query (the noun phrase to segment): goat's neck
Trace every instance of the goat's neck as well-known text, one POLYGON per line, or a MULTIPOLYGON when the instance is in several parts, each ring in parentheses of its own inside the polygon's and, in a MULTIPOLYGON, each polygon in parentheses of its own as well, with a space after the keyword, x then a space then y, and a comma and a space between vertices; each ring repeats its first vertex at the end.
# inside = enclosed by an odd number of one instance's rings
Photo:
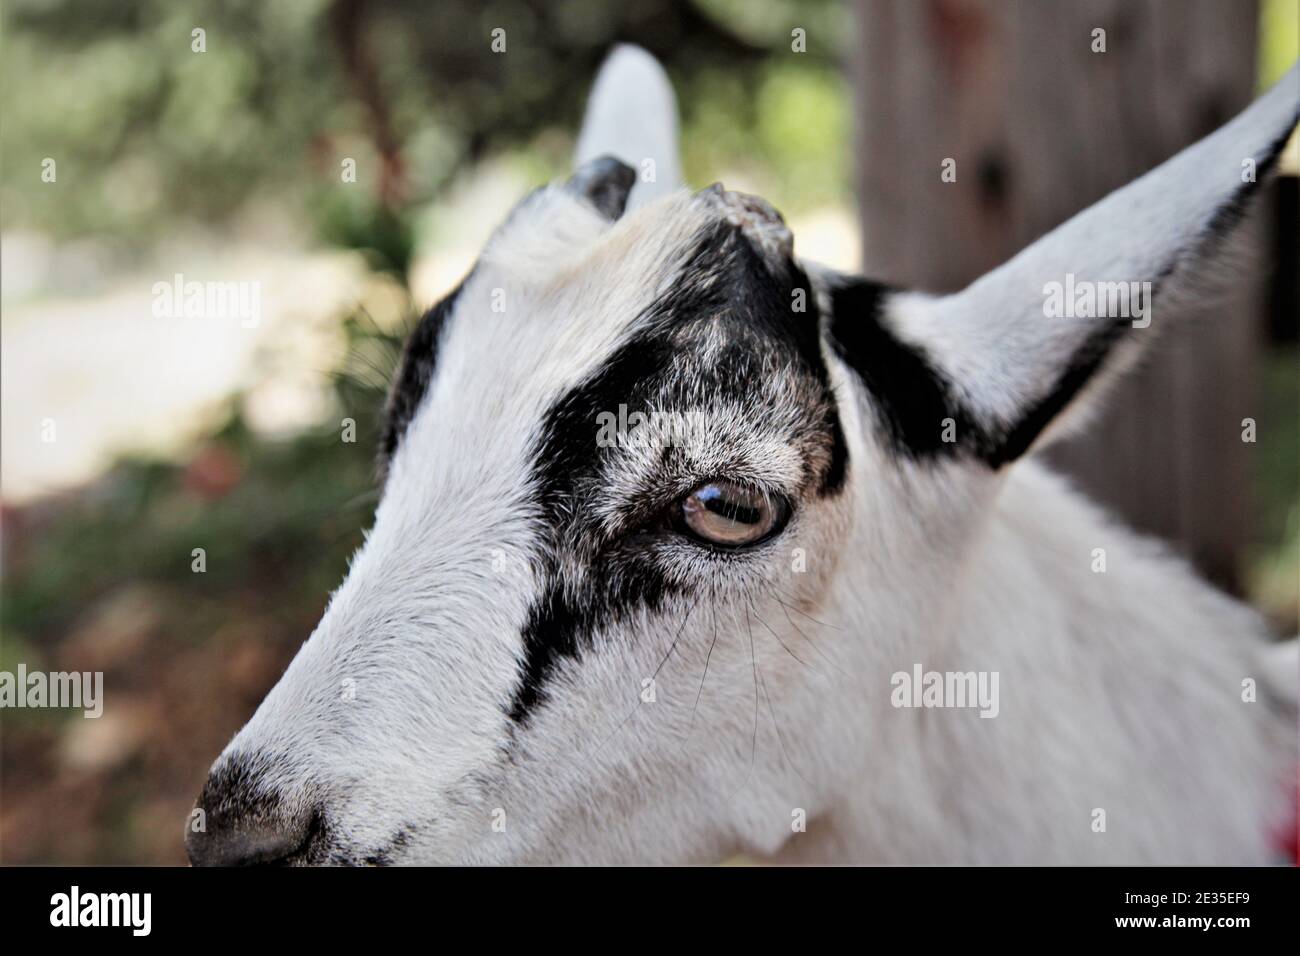
POLYGON ((1019 464, 981 523, 964 529, 966 548, 936 549, 915 573, 872 584, 849 582, 836 588, 833 615, 851 625, 835 633, 847 674, 812 732, 843 742, 822 820, 784 848, 793 859, 846 857, 861 862, 954 862, 958 846, 968 861, 1052 860, 1101 861, 1168 859, 1180 852, 1176 826, 1198 825, 1199 816, 1224 816, 1223 859, 1258 859, 1255 830, 1262 826, 1269 795, 1271 720, 1264 705, 1248 708, 1236 700, 1235 683, 1250 671, 1260 625, 1251 612, 1205 585, 1158 546, 1117 525, 1040 465, 1019 464), (891 704, 891 676, 918 666, 925 671, 1000 672, 999 717, 985 720, 975 708, 900 709, 891 704), (1107 805, 1140 819, 1149 832, 1130 846, 1089 831, 1088 813, 1107 805), (1167 683, 1168 660, 1177 657, 1183 669, 1215 684, 1198 692, 1152 693, 1167 683), (1149 820, 1142 814, 1170 804, 1189 811, 1186 821, 1149 820), (1188 800, 1188 780, 1204 776, 1223 793, 1188 800), (1258 789, 1238 781, 1258 777, 1258 789))

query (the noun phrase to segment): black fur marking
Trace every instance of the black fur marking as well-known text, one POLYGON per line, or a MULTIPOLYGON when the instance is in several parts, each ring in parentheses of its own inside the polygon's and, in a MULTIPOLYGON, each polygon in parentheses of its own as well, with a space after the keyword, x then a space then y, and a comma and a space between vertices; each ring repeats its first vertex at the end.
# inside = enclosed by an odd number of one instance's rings
POLYGON ((400 828, 386 844, 368 854, 363 861, 367 866, 389 866, 394 865, 396 858, 408 846, 411 835, 415 830, 414 826, 408 825, 400 828))
POLYGON ((830 416, 831 440, 832 438, 830 463, 823 477, 819 492, 820 496, 827 497, 838 493, 844 486, 848 468, 849 456, 847 443, 838 414, 837 406, 832 405, 830 416))
MULTIPOLYGON (((525 652, 524 671, 509 711, 510 720, 522 725, 528 713, 539 703, 544 685, 558 657, 576 657, 579 631, 585 629, 576 608, 565 600, 558 585, 551 584, 539 603, 532 607, 522 634, 525 652)), ((556 570, 552 567, 549 572, 553 576, 556 570)))
POLYGON ((1259 184, 1268 177, 1279 161, 1282 152, 1300 118, 1299 112, 1286 130, 1267 147, 1262 157, 1257 158, 1254 181, 1240 183, 1229 201, 1218 209, 1206 227, 1203 245, 1209 245, 1225 237, 1239 224, 1249 207, 1250 200, 1257 191, 1259 184))
POLYGON ((583 494, 597 494, 599 487, 594 425, 598 412, 625 403, 631 408, 644 380, 664 374, 670 352, 658 338, 651 337, 623 348, 588 380, 561 399, 546 413, 535 453, 537 496, 552 550, 587 550, 584 566, 589 576, 582 601, 567 593, 558 568, 553 561, 543 570, 547 581, 544 593, 531 610, 522 634, 525 654, 522 679, 507 713, 516 724, 523 725, 533 709, 544 699, 544 687, 562 657, 577 657, 582 644, 640 602, 655 608, 668 589, 656 565, 634 555, 617 556, 617 543, 590 539, 590 529, 583 527, 578 506, 583 494), (616 582, 640 584, 640 593, 619 596, 616 582))
POLYGON ((832 312, 829 338, 833 350, 858 375, 874 400, 874 406, 895 451, 919 460, 987 448, 987 438, 953 394, 951 383, 920 348, 902 343, 881 321, 881 310, 891 289, 863 278, 831 289, 832 312), (955 422, 955 442, 943 442, 945 418, 955 422))
MULTIPOLYGON (((881 309, 891 289, 868 280, 855 278, 831 290, 832 308, 830 335, 832 348, 859 376, 870 394, 894 449, 914 459, 968 454, 997 469, 1025 454, 1052 420, 1081 392, 1128 327, 1128 318, 1102 326, 1080 346, 1051 389, 1031 405, 1010 428, 976 420, 955 394, 951 381, 932 363, 922 348, 902 343, 881 321, 881 309), (942 442, 944 418, 955 423, 955 442, 942 442)), ((1174 257, 1153 282, 1151 299, 1155 299, 1160 286, 1188 260, 1203 257, 1241 221, 1259 182, 1271 171, 1291 134, 1290 128, 1270 145, 1257 162, 1255 182, 1243 182, 1228 201, 1218 208, 1187 251, 1174 257)))
POLYGON ((1105 360, 1115 340, 1120 337, 1124 324, 1111 324, 1104 327, 1078 350, 1071 362, 1050 392, 1035 402, 998 441, 986 441, 980 455, 991 467, 998 468, 1021 457, 1050 423, 1084 387, 1105 360))
MULTIPOLYGON (((598 408, 616 407, 636 386, 636 363, 622 360, 605 367, 605 374, 570 393, 548 413, 539 445, 537 502, 541 507, 552 551, 578 557, 585 577, 581 588, 570 587, 556 561, 549 561, 543 569, 546 589, 531 609, 522 633, 525 656, 521 680, 508 711, 511 720, 522 726, 535 707, 545 699, 545 686, 562 658, 576 658, 597 633, 616 624, 637 608, 656 611, 666 597, 680 590, 638 544, 639 534, 611 541, 584 522, 580 504, 584 496, 599 494, 600 483, 596 465, 593 422, 598 408)), ((643 502, 651 510, 657 503, 643 502)))
MULTIPOLYGON (((1104 362, 1111 349, 1123 335, 1128 326, 1128 318, 1101 327, 1079 348, 1052 390, 1032 405, 998 442, 990 444, 983 456, 992 467, 999 467, 1023 455, 1046 427, 1084 387, 1104 362)), ((1152 282, 1151 299, 1157 299, 1161 287, 1171 276, 1188 262, 1203 258, 1241 222, 1258 187, 1274 168, 1295 124, 1294 118, 1287 129, 1269 145, 1257 160, 1255 181, 1240 183, 1231 197, 1216 210, 1204 228, 1185 251, 1175 256, 1152 282)))
POLYGON ((1114 343, 1127 326, 1128 321, 1106 325, 1081 346, 1052 389, 1025 411, 1014 425, 1008 428, 977 420, 974 413, 963 405, 947 376, 932 362, 922 348, 903 343, 882 323, 880 311, 891 289, 867 280, 857 280, 832 290, 831 344, 835 352, 857 373, 874 400, 874 406, 894 450, 915 460, 968 455, 996 469, 1022 456, 1052 419, 1066 407, 1099 368, 1114 343), (953 420, 954 441, 943 442, 945 419, 953 420))
POLYGON ((425 314, 406 343, 401 363, 388 399, 380 451, 381 466, 390 461, 431 382, 437 361, 439 340, 453 311, 462 287, 463 282, 425 314))
POLYGON ((566 184, 569 189, 589 202, 607 219, 616 220, 623 215, 631 190, 635 184, 636 174, 633 168, 609 155, 588 161, 572 175, 566 184))
POLYGON ((545 687, 562 657, 575 658, 600 630, 618 623, 635 608, 657 611, 666 597, 680 589, 667 580, 651 560, 639 559, 627 549, 614 546, 596 552, 587 569, 591 577, 591 591, 580 600, 568 594, 554 567, 549 569, 550 582, 544 595, 532 609, 523 632, 525 663, 522 677, 508 712, 510 719, 518 725, 524 725, 530 714, 545 698, 545 687))
MULTIPOLYGON (((1084 388, 1130 325, 1126 318, 1101 327, 1079 348, 1051 391, 1035 402, 997 442, 990 443, 981 456, 993 467, 999 467, 1022 456, 1047 426, 1084 388)), ((1276 164, 1295 124, 1294 119, 1291 126, 1268 146, 1257 162, 1255 181, 1240 183, 1231 197, 1215 211, 1202 231, 1182 254, 1176 255, 1152 282, 1151 301, 1158 297, 1160 288, 1181 266, 1209 255, 1213 248, 1227 237, 1243 219, 1260 182, 1266 178, 1276 164)), ((1153 302, 1146 303, 1148 310, 1153 302)))
MULTIPOLYGON (((596 415, 626 405, 628 410, 689 409, 702 390, 720 400, 753 401, 756 377, 775 354, 795 381, 806 381, 811 394, 822 395, 821 409, 810 409, 807 427, 793 439, 810 449, 810 465, 820 473, 807 476, 825 494, 842 486, 848 457, 822 356, 814 298, 805 276, 790 262, 769 262, 737 228, 721 221, 698 236, 680 268, 681 281, 634 322, 632 336, 582 384, 558 400, 545 415, 534 450, 536 501, 554 559, 542 571, 547 583, 523 630, 525 656, 520 683, 507 714, 520 727, 546 699, 546 686, 564 658, 577 658, 596 635, 641 610, 654 611, 685 586, 664 576, 645 536, 657 532, 641 527, 612 538, 589 521, 582 503, 603 492, 602 457, 594 442, 596 415), (803 289, 808 312, 796 313, 791 308, 795 289, 803 289), (714 344, 721 333, 723 346, 707 352, 698 346, 707 335, 714 344), (565 576, 580 568, 580 587, 565 576)), ((646 500, 625 502, 629 514, 657 518, 666 503, 647 495, 646 500)))

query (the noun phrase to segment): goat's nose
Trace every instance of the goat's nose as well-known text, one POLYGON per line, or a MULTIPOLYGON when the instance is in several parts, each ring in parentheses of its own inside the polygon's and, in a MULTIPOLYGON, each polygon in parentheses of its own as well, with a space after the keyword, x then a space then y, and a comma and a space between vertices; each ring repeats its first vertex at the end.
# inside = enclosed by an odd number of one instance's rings
POLYGON ((306 801, 290 799, 275 791, 257 785, 242 764, 227 764, 213 771, 205 784, 186 829, 185 848, 193 866, 238 866, 286 863, 306 848, 319 817, 306 801))
POLYGON ((305 843, 306 832, 294 832, 262 821, 249 825, 197 832, 192 829, 186 833, 185 845, 191 864, 195 866, 248 866, 288 862, 305 843))

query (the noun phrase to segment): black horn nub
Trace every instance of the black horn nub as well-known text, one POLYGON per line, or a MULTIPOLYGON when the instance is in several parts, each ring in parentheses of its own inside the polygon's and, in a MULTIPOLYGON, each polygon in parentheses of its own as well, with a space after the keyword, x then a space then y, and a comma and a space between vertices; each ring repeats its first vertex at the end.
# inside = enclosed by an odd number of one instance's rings
POLYGON ((617 219, 622 215, 636 177, 633 168, 613 157, 607 155, 588 161, 577 169, 568 181, 568 188, 589 201, 597 210, 611 220, 617 219))

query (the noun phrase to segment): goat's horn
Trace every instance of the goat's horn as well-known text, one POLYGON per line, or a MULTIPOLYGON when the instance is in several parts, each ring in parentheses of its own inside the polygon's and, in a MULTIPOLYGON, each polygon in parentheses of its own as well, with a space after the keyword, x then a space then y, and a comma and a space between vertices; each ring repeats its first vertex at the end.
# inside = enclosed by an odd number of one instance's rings
POLYGON ((622 215, 636 178, 633 168, 611 156, 603 156, 584 163, 569 179, 566 188, 588 200, 599 211, 608 218, 617 219, 622 215))

